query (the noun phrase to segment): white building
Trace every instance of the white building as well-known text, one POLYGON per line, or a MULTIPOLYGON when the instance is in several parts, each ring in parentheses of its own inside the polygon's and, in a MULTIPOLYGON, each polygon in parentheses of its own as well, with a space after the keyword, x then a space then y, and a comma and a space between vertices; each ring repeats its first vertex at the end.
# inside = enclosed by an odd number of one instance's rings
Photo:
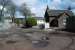
POLYGON ((44 18, 45 17, 34 17, 37 21, 37 25, 44 24, 45 23, 44 18))

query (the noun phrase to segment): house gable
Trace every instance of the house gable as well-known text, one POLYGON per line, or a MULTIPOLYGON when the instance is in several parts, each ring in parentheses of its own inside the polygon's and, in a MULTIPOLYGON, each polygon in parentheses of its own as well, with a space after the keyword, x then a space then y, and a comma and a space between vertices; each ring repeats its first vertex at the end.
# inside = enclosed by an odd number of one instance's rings
POLYGON ((58 17, 59 27, 64 27, 66 24, 66 18, 70 16, 66 13, 63 13, 60 17, 59 19, 58 17))
POLYGON ((59 13, 58 18, 59 18, 66 15, 69 16, 74 16, 65 12, 64 12, 60 14, 59 13))
POLYGON ((64 13, 68 16, 73 16, 73 15, 72 11, 68 10, 50 10, 48 7, 48 5, 44 16, 46 22, 50 22, 49 21, 51 17, 60 18, 64 13))

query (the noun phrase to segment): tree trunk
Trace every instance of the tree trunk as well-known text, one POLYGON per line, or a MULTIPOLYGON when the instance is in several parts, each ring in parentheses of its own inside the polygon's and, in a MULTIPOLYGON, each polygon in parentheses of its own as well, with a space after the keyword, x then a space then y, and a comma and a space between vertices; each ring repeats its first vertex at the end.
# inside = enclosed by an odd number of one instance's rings
POLYGON ((12 23, 16 22, 15 21, 15 17, 12 17, 12 23))
POLYGON ((0 21, 3 22, 4 22, 3 17, 4 13, 3 15, 4 7, 4 5, 2 9, 0 12, 0 21))

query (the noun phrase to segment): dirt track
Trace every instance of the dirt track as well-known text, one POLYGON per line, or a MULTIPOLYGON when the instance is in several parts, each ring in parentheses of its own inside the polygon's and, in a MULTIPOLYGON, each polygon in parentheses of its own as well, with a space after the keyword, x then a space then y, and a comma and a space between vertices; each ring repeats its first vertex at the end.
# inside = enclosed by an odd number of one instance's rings
MULTIPOLYGON (((22 29, 19 29, 13 28, 9 30, 8 31, 3 33, 1 31, 0 36, 0 50, 75 50, 75 37, 62 36, 58 35, 49 35, 50 40, 49 41, 49 45, 47 47, 43 48, 36 48, 32 45, 31 40, 26 40, 25 34, 27 33, 22 32, 22 29), (10 41, 12 42, 9 42, 10 41)), ((28 30, 27 28, 26 30, 28 30)), ((30 30, 30 29, 29 28, 29 30, 30 30)), ((33 31, 32 30, 32 32, 33 32, 33 31)))

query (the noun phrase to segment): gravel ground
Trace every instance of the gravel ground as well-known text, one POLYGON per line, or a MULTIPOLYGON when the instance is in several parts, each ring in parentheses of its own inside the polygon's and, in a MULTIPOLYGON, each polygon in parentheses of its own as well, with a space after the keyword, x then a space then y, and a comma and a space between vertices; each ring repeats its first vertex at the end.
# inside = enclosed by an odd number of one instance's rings
MULTIPOLYGON (((28 38, 25 34, 29 33, 33 35, 35 32, 35 30, 39 30, 37 29, 22 29, 14 27, 11 28, 11 29, 4 32, 0 32, 0 50, 75 50, 75 37, 73 36, 74 37, 70 36, 64 36, 63 34, 63 36, 60 34, 55 35, 57 34, 50 34, 48 35, 50 39, 49 42, 49 43, 47 47, 41 47, 37 48, 32 45, 31 40, 26 39, 28 38), (28 31, 29 31, 29 32, 28 33, 28 31)), ((36 33, 39 34, 41 34, 41 32, 36 33)), ((38 37, 41 35, 37 35, 38 37)), ((49 31, 49 33, 50 33, 50 32, 49 31)), ((35 35, 34 34, 34 36, 35 36, 35 35)))

